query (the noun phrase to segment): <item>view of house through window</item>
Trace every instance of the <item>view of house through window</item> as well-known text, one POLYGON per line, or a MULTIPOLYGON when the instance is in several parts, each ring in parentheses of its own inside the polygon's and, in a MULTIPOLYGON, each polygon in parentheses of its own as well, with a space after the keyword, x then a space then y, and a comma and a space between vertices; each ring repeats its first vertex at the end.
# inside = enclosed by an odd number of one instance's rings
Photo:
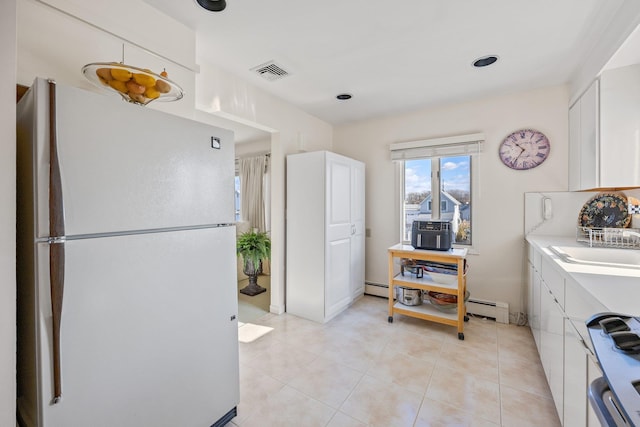
POLYGON ((463 156, 417 159, 404 161, 404 204, 403 208, 404 234, 403 241, 411 241, 411 232, 413 221, 418 220, 446 220, 451 221, 454 232, 455 244, 471 245, 471 156, 463 156), (440 211, 433 212, 432 207, 432 201, 433 191, 438 191, 440 211))

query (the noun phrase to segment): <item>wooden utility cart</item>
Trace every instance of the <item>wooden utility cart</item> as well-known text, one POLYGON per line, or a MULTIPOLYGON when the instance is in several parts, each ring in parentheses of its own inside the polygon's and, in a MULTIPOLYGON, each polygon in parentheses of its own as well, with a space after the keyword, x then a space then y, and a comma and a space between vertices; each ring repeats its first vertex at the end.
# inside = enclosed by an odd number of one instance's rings
POLYGON ((453 326, 457 326, 459 339, 464 341, 464 322, 468 320, 464 301, 466 288, 465 262, 468 249, 452 249, 448 251, 423 250, 415 249, 409 245, 397 244, 388 249, 389 313, 388 321, 392 324, 394 312, 404 315, 453 326), (403 275, 395 273, 395 258, 429 261, 442 264, 457 265, 457 281, 451 284, 444 284, 433 281, 426 272, 421 278, 407 272, 403 275), (404 286, 410 288, 420 289, 426 292, 432 291, 457 296, 457 308, 449 313, 432 306, 429 302, 414 306, 408 306, 398 302, 394 302, 396 286, 404 286))

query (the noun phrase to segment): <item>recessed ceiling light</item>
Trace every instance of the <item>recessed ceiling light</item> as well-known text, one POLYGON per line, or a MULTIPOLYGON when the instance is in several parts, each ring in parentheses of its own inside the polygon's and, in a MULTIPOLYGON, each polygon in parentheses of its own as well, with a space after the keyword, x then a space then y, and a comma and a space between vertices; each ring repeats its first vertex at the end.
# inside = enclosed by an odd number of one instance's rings
POLYGON ((222 11, 226 8, 226 0, 196 0, 199 5, 203 8, 209 11, 217 12, 222 11))
POLYGON ((488 66, 494 63, 498 60, 498 57, 494 55, 489 55, 477 59, 473 62, 473 66, 479 68, 488 66))
POLYGON ((352 95, 350 94, 344 93, 336 96, 337 99, 340 100, 348 100, 352 98, 352 95))

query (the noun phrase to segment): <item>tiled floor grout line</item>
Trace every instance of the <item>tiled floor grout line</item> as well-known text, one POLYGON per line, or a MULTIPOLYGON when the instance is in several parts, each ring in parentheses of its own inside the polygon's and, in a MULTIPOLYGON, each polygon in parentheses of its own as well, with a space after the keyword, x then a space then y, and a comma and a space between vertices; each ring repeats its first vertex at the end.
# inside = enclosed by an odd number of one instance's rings
MULTIPOLYGON (((421 323, 405 319, 400 315, 391 329, 382 327, 382 321, 377 317, 386 310, 386 301, 382 305, 377 301, 363 298, 360 303, 356 302, 350 312, 346 312, 318 328, 318 325, 294 316, 274 317, 264 316, 254 322, 258 324, 263 324, 280 329, 278 335, 272 337, 273 342, 268 343, 263 347, 243 347, 248 351, 253 348, 252 352, 246 354, 248 358, 245 363, 255 359, 260 352, 274 348, 290 347, 294 351, 304 351, 312 353, 313 357, 307 364, 317 362, 320 369, 327 370, 322 365, 328 363, 342 366, 358 373, 357 381, 353 385, 337 407, 317 399, 321 394, 312 395, 313 388, 309 388, 313 381, 305 385, 306 393, 292 385, 295 377, 282 381, 268 374, 264 375, 303 396, 334 411, 328 420, 322 422, 326 426, 338 425, 331 422, 339 423, 346 421, 348 417, 366 425, 364 421, 354 415, 362 412, 363 406, 355 401, 350 402, 347 413, 342 411, 346 403, 358 393, 359 400, 368 395, 362 393, 371 393, 371 382, 364 389, 365 377, 372 381, 387 383, 390 380, 396 390, 415 393, 419 384, 414 381, 405 382, 394 374, 393 367, 386 366, 386 372, 382 371, 380 376, 375 370, 380 361, 387 363, 390 359, 389 352, 394 351, 393 345, 403 338, 411 341, 426 338, 422 345, 429 346, 432 341, 438 343, 437 353, 432 346, 428 354, 424 353, 424 357, 416 356, 416 348, 408 352, 406 351, 412 347, 403 345, 401 350, 397 353, 407 360, 409 366, 416 365, 421 361, 433 357, 433 364, 426 380, 426 386, 422 389, 420 400, 412 400, 417 403, 416 412, 412 423, 405 418, 407 425, 418 426, 420 419, 427 420, 430 415, 423 413, 422 418, 420 414, 423 408, 431 408, 435 403, 439 402, 453 408, 457 407, 462 414, 460 419, 473 419, 485 421, 488 423, 499 422, 500 427, 513 420, 515 415, 511 412, 507 418, 504 410, 505 396, 506 389, 517 390, 519 397, 521 393, 530 393, 554 404, 549 396, 541 395, 541 390, 535 382, 534 387, 518 386, 514 387, 510 385, 514 380, 505 382, 505 372, 509 373, 519 364, 513 363, 503 366, 502 356, 506 359, 514 360, 529 361, 519 356, 525 354, 519 349, 515 352, 508 346, 517 346, 521 342, 528 343, 529 338, 519 334, 515 329, 506 329, 495 324, 477 323, 469 324, 469 328, 465 327, 465 334, 471 338, 474 330, 480 335, 480 339, 469 343, 464 342, 457 342, 447 335, 443 335, 444 329, 439 327, 431 329, 422 329, 421 323), (494 381, 487 378, 484 370, 478 370, 478 366, 468 365, 474 369, 470 371, 462 369, 459 373, 473 377, 486 384, 497 380, 497 391, 498 405, 497 420, 493 421, 485 418, 470 406, 462 406, 461 402, 443 401, 442 384, 435 400, 428 398, 430 388, 433 384, 434 377, 439 369, 456 370, 450 362, 445 364, 446 357, 445 348, 448 352, 463 361, 464 357, 457 353, 469 352, 469 358, 475 353, 486 353, 477 360, 491 360, 484 358, 495 357, 497 373, 494 381), (351 353, 351 347, 341 350, 346 358, 344 364, 335 361, 335 356, 331 356, 325 349, 323 342, 340 346, 342 342, 348 342, 353 338, 355 343, 354 349, 355 353, 351 353), (295 336, 304 337, 306 330, 310 334, 322 333, 321 341, 306 349, 297 347, 295 336), (482 334, 495 337, 496 348, 494 356, 489 356, 487 345, 482 342, 482 334), (362 370, 352 367, 357 365, 360 356, 362 359, 362 370), (358 348, 358 342, 366 345, 366 349, 358 348), (424 406, 431 400, 430 406, 424 406)), ((282 367, 278 366, 276 361, 272 371, 282 377, 282 367)), ((254 417, 250 422, 246 422, 242 424, 252 425, 257 419, 249 412, 244 420, 254 417)), ((300 365, 300 372, 304 374, 304 366, 300 365)), ((444 377, 441 373, 439 382, 442 383, 444 377)), ((325 411, 323 418, 329 416, 329 412, 325 411)), ((302 379, 295 384, 303 385, 302 379)), ((445 414, 447 412, 437 411, 435 413, 445 414)), ((386 316, 382 316, 383 320, 386 324, 386 316)), ((302 342, 314 343, 306 339, 302 342)), ((329 399, 328 402, 334 401, 338 399, 329 399)), ((422 376, 428 372, 424 369, 422 376)), ((343 393, 348 390, 344 386, 343 393)), ((374 422, 376 418, 368 418, 374 422)), ((515 419, 521 417, 516 414, 515 419)), ((310 373, 309 378, 314 378, 310 373)), ((368 413, 367 417, 373 416, 368 413)), ((510 328, 514 326, 504 326, 510 328)), ((430 323, 426 321, 425 325, 430 323)))

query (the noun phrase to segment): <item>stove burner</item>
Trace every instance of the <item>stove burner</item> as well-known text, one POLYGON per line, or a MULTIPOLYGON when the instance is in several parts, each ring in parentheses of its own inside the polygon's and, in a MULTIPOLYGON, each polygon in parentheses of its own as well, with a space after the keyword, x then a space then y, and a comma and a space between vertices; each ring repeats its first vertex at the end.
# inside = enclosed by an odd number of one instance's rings
POLYGON ((595 314, 586 321, 589 334, 599 364, 604 376, 592 382, 589 388, 589 399, 594 410, 603 426, 640 426, 640 319, 618 313, 607 312, 595 314))
POLYGON ((636 353, 640 352, 640 337, 636 333, 625 331, 619 331, 617 332, 612 332, 610 335, 613 341, 614 341, 615 347, 624 352, 629 353, 636 353))
POLYGON ((619 317, 612 317, 599 321, 599 324, 606 335, 613 333, 611 332, 624 331, 629 331, 630 329, 626 322, 619 317))

